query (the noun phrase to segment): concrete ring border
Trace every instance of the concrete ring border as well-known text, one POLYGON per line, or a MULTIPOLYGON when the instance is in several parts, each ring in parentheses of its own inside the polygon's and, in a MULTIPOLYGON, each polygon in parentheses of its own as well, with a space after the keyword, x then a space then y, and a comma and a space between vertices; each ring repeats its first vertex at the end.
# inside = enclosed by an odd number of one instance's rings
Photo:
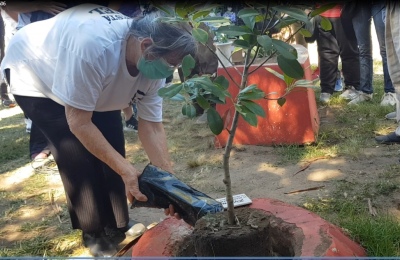
MULTIPOLYGON (((281 219, 285 222, 294 224, 303 230, 304 238, 300 256, 305 257, 315 256, 338 257, 348 256, 349 257, 365 257, 367 252, 358 244, 345 235, 341 229, 323 219, 316 214, 300 207, 288 204, 278 200, 262 198, 253 199, 253 203, 248 207, 263 210, 281 219), (318 247, 322 242, 326 243, 327 239, 330 245, 324 248, 318 247)), ((146 231, 132 250, 132 257, 144 257, 173 256, 172 252, 174 244, 192 232, 193 228, 182 220, 178 220, 172 217, 168 217, 150 230, 146 231)))

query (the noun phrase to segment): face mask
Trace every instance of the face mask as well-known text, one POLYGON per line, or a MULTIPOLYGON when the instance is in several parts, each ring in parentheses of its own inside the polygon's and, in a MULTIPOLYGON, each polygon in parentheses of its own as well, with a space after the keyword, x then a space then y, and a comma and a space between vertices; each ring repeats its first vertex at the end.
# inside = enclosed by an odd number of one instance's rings
POLYGON ((168 77, 172 75, 176 67, 169 64, 162 58, 155 60, 147 60, 142 56, 139 60, 137 66, 138 70, 147 78, 152 79, 163 79, 168 77))

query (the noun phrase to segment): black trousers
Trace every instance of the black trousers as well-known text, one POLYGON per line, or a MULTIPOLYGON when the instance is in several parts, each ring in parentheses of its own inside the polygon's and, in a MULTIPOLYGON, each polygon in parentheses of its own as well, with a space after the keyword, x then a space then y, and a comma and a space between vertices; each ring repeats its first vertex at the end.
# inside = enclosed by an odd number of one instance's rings
POLYGON ((42 132, 36 125, 32 123, 31 128, 29 144, 30 159, 34 154, 37 154, 43 152, 47 154, 51 151, 50 150, 47 139, 42 132))
MULTIPOLYGON (((49 141, 51 151, 57 164, 66 194, 69 212, 73 229, 80 229, 85 232, 101 232, 105 226, 122 228, 127 226, 129 220, 127 200, 125 193, 125 187, 121 177, 89 152, 80 142, 69 129, 66 118, 64 107, 48 98, 27 97, 15 95, 15 100, 24 112, 43 133, 49 141)), ((121 155, 125 157, 125 147, 121 114, 120 110, 107 112, 94 112, 92 120, 108 141, 121 155)))
POLYGON ((319 34, 317 40, 317 45, 319 58, 320 80, 321 92, 332 94, 334 89, 337 78, 339 55, 342 62, 342 71, 344 78, 344 82, 346 86, 354 86, 358 91, 360 84, 360 66, 358 48, 357 42, 355 38, 351 39, 347 38, 343 29, 343 26, 340 18, 328 18, 331 22, 332 26, 332 30, 326 31, 319 26, 319 34))

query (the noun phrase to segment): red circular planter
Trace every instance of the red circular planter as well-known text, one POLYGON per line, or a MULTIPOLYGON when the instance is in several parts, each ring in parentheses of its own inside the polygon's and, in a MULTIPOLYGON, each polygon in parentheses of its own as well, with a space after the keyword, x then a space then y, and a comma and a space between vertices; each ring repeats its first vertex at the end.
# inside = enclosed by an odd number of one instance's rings
MULTIPOLYGON (((341 229, 328 222, 317 215, 305 209, 282 202, 277 200, 260 198, 262 199, 254 199, 252 204, 248 207, 264 210, 267 214, 271 214, 280 219, 284 222, 293 224, 302 230, 304 237, 301 242, 301 255, 295 256, 303 256, 350 257, 365 257, 366 253, 364 249, 344 234, 341 229)), ((145 232, 136 245, 132 248, 132 256, 137 257, 174 256, 176 243, 180 242, 191 234, 193 228, 183 221, 171 217, 166 219, 151 229, 145 232)))

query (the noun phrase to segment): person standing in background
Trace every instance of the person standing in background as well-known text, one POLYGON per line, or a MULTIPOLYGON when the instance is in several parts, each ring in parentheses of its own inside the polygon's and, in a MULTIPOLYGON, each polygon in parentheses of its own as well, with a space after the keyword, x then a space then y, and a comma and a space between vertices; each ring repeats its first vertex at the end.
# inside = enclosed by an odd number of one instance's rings
POLYGON ((343 27, 352 26, 348 24, 342 24, 341 15, 342 5, 337 5, 330 9, 320 14, 320 16, 328 18, 332 25, 332 29, 327 31, 320 26, 320 22, 316 21, 316 25, 318 30, 316 38, 319 60, 321 93, 319 100, 323 103, 328 103, 330 100, 334 91, 338 76, 339 68, 338 69, 339 58, 340 56, 342 63, 342 74, 343 72, 345 86, 344 91, 340 96, 347 99, 354 99, 357 95, 359 87, 360 78, 359 61, 357 43, 355 38, 346 37, 343 27))
POLYGON ((396 129, 392 132, 386 135, 378 136, 375 137, 376 142, 380 144, 400 144, 400 69, 399 71, 400 65, 400 3, 396 1, 388 1, 386 5, 385 33, 386 45, 387 61, 389 74, 390 76, 396 92, 396 111, 394 116, 396 121, 398 125, 396 129))
MULTIPOLYGON (((8 13, 1 7, 0 26, 0 62, 3 58, 9 41, 12 35, 16 32, 16 28, 17 14, 15 13, 8 13)), ((16 106, 15 101, 10 98, 7 84, 3 78, 0 82, 0 90, 1 104, 5 107, 11 108, 16 106)))
MULTIPOLYGON (((28 24, 42 20, 48 19, 61 12, 66 9, 67 5, 60 2, 27 1, 14 1, 7 4, 4 8, 6 11, 16 13, 18 16, 18 22, 15 29, 17 31, 19 30, 28 24)), ((30 134, 29 145, 29 151, 30 159, 34 161, 37 160, 41 161, 48 158, 51 152, 50 151, 49 143, 47 139, 43 133, 35 126, 29 118, 25 114, 26 131, 30 134)))
POLYGON ((347 35, 355 35, 356 37, 359 51, 360 69, 360 88, 357 97, 350 101, 349 104, 350 105, 372 100, 374 90, 373 85, 373 68, 372 49, 371 26, 371 20, 374 20, 375 31, 377 36, 382 63, 384 79, 384 94, 380 103, 382 106, 395 105, 395 91, 388 71, 385 41, 385 24, 384 20, 385 6, 385 1, 379 0, 374 0, 370 2, 351 1, 346 3, 342 15, 348 17, 347 20, 351 20, 354 30, 351 30, 351 27, 345 27, 345 31, 347 35))

